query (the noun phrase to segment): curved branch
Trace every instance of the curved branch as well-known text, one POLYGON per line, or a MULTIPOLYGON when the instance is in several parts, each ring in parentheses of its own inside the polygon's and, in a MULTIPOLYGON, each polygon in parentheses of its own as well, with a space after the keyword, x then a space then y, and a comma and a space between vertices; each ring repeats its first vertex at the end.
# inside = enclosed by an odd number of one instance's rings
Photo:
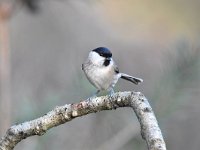
POLYGON ((115 109, 121 107, 132 107, 140 123, 141 129, 141 134, 143 138, 146 142, 149 150, 166 150, 165 142, 164 142, 161 131, 157 123, 157 121, 151 107, 148 102, 146 98, 139 92, 118 92, 111 96, 106 96, 98 97, 87 100, 82 101, 78 103, 72 104, 65 104, 67 105, 57 107, 43 116, 37 119, 19 124, 13 126, 8 129, 5 136, 1 138, 0 143, 0 150, 11 150, 22 140, 30 136, 37 135, 42 135, 49 129, 56 126, 60 125, 73 119, 77 117, 104 110, 110 110, 115 109))

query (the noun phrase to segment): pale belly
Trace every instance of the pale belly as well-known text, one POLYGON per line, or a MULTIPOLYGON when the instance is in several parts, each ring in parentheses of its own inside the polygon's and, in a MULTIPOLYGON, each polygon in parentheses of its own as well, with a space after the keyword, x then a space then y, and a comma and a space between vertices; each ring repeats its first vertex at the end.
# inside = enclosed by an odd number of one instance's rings
POLYGON ((112 69, 109 67, 107 68, 91 69, 90 69, 86 71, 85 72, 86 75, 88 79, 97 89, 102 90, 106 90, 110 88, 114 87, 114 86, 118 80, 119 77, 118 76, 114 71, 114 69, 112 69))

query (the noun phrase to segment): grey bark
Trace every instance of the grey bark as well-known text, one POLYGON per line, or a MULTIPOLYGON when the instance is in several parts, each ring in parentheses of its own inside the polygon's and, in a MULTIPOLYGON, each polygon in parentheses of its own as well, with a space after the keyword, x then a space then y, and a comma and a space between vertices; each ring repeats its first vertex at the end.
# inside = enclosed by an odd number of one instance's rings
POLYGON ((43 116, 37 119, 19 124, 13 126, 8 129, 5 135, 1 138, 0 143, 0 150, 11 150, 22 140, 30 136, 37 135, 42 135, 49 129, 56 126, 60 125, 73 119, 91 113, 95 113, 99 111, 106 110, 110 110, 115 109, 121 107, 132 107, 140 123, 141 129, 141 134, 143 138, 146 142, 149 150, 166 150, 165 143, 161 131, 159 127, 155 116, 152 109, 144 95, 139 92, 118 92, 111 96, 106 96, 98 97, 87 100, 82 101, 78 103, 72 104, 65 104, 67 105, 57 107, 43 116))

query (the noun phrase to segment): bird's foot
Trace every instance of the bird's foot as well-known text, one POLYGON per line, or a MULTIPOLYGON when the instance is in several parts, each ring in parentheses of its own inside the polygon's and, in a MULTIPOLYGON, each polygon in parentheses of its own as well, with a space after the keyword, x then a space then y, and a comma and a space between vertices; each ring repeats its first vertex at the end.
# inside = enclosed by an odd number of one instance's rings
POLYGON ((87 98, 87 100, 90 100, 97 97, 97 95, 100 91, 101 90, 97 90, 91 97, 87 98))
POLYGON ((115 93, 112 87, 111 89, 110 87, 109 92, 109 96, 111 96, 115 93))

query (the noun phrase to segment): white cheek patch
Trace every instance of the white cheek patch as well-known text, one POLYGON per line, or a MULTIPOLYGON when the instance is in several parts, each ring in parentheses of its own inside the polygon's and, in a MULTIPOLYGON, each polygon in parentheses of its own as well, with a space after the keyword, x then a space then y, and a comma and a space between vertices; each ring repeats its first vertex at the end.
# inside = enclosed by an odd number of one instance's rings
POLYGON ((91 62, 96 65, 101 66, 104 62, 105 58, 104 58, 97 53, 92 51, 88 54, 90 55, 88 56, 91 62))

